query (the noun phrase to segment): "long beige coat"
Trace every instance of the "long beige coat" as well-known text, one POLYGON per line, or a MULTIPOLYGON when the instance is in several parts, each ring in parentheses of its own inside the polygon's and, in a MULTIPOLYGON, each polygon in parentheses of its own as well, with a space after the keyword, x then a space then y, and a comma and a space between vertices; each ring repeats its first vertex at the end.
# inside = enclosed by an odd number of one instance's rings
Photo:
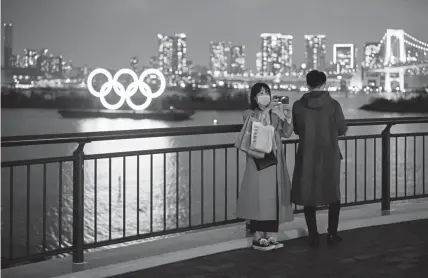
MULTIPOLYGON (((287 121, 282 121, 278 115, 272 112, 272 124, 275 129, 275 140, 277 144, 276 156, 278 161, 277 165, 258 171, 253 158, 247 155, 246 166, 239 194, 237 209, 237 217, 242 219, 251 220, 279 220, 280 223, 288 222, 293 220, 293 211, 290 200, 291 194, 291 183, 287 167, 283 146, 281 139, 283 137, 287 138, 291 136, 293 128, 287 121), (278 206, 279 218, 277 215, 277 202, 278 206)), ((244 112, 244 120, 251 115, 258 117, 258 112, 248 110, 244 112)))

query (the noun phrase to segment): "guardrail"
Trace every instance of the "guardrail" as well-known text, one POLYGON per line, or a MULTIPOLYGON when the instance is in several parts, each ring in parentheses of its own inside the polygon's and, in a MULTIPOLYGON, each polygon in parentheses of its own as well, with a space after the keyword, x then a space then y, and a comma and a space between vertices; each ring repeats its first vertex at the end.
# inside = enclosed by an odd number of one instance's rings
MULTIPOLYGON (((2 175, 8 183, 2 182, 2 196, 9 196, 2 200, 2 268, 21 263, 47 259, 55 256, 72 253, 74 263, 83 263, 85 250, 153 237, 241 221, 234 214, 239 193, 239 183, 245 164, 245 156, 229 144, 225 144, 119 152, 85 155, 84 144, 100 141, 209 134, 232 133, 240 131, 241 125, 226 125, 159 129, 59 134, 2 137, 2 147, 12 147, 72 143, 78 143, 73 155, 67 156, 2 162, 2 175), (114 186, 113 175, 119 176, 118 186, 114 186)), ((347 120, 348 126, 386 125, 384 131, 378 135, 345 136, 340 138, 343 157, 341 181, 342 206, 350 206, 380 202, 382 210, 390 210, 390 201, 428 197, 426 185, 426 144, 428 132, 391 134, 390 130, 393 125, 403 124, 428 123, 428 117, 409 117, 403 118, 363 119, 347 120), (408 160, 409 152, 413 157, 408 160)), ((288 166, 291 174, 299 140, 284 140, 288 166)), ((295 207, 296 213, 301 208, 295 207)))

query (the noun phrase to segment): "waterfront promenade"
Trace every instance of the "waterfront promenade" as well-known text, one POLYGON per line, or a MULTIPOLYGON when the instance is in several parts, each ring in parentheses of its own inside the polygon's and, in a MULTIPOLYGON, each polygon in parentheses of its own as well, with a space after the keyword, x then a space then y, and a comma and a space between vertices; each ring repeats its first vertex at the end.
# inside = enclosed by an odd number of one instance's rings
POLYGON ((284 242, 284 248, 270 252, 258 252, 251 249, 242 249, 175 263, 145 270, 122 275, 114 276, 116 278, 143 278, 148 277, 165 278, 169 277, 184 278, 215 278, 237 277, 256 278, 305 278, 314 277, 318 278, 367 277, 385 278, 426 277, 428 270, 428 239, 426 231, 428 231, 428 219, 416 221, 350 230, 342 233, 344 240, 339 246, 327 246, 324 240, 319 248, 309 248, 305 238, 284 242))
MULTIPOLYGON (((233 137, 242 125, 210 126, 60 134, 2 137, 2 148, 16 148, 23 151, 29 146, 45 145, 49 148, 62 144, 72 145, 74 152, 64 156, 40 157, 27 159, 2 161, 2 240, 2 277, 11 277, 107 277, 216 253, 251 247, 251 239, 246 239, 244 223, 235 214, 239 186, 245 164, 245 156, 230 143, 222 143, 126 151, 85 153, 93 146, 108 141, 126 144, 126 140, 194 136, 229 135, 233 137)), ((428 131, 391 133, 391 126, 428 123, 428 117, 347 119, 348 126, 381 126, 383 133, 351 135, 340 138, 343 157, 341 179, 342 211, 340 229, 345 230, 428 218, 428 131)), ((296 221, 281 227, 280 240, 296 239, 306 235, 305 225, 300 213, 302 208, 295 207, 296 221)), ((284 141, 289 169, 291 174, 298 140, 290 139, 284 141)), ((325 225, 325 217, 320 213, 320 231, 325 225)))
MULTIPOLYGON (((150 277, 284 277, 383 277, 378 275, 382 270, 387 274, 392 272, 396 275, 402 275, 407 268, 410 274, 421 269, 421 263, 426 262, 427 239, 426 234, 428 214, 428 198, 392 202, 390 211, 380 211, 380 204, 373 204, 342 208, 339 229, 345 239, 340 246, 331 248, 326 245, 324 240, 319 248, 315 249, 308 248, 306 240, 307 232, 303 214, 296 214, 294 221, 280 226, 279 240, 285 242, 285 248, 272 252, 261 252, 250 249, 252 238, 246 236, 245 226, 243 222, 223 226, 192 231, 164 238, 158 238, 147 242, 100 251, 85 253, 85 264, 72 264, 71 257, 45 261, 21 266, 2 269, 2 278, 30 278, 34 277, 55 278, 150 277), (362 268, 353 276, 353 268, 362 268), (278 272, 293 274, 278 276, 278 272), (264 276, 260 276, 260 272, 267 269, 264 276), (305 276, 313 270, 314 276, 305 276), (317 276, 319 272, 328 276, 317 276), (350 275, 342 275, 348 271, 350 275)), ((317 218, 320 233, 325 233, 327 225, 327 211, 320 211, 317 218)), ((426 277, 416 275, 412 277, 426 277)))

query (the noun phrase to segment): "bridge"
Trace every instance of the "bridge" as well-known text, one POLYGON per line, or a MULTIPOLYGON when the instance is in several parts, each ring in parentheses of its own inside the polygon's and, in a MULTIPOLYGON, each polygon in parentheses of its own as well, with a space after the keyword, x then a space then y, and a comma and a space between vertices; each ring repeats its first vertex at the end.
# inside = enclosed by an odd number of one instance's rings
MULTIPOLYGON (((132 260, 134 272, 144 265, 153 266, 179 260, 247 247, 247 240, 241 230, 246 226, 235 214, 240 182, 245 164, 245 156, 231 144, 242 125, 215 126, 153 129, 2 137, 2 210, 2 277, 89 277, 107 277, 106 270, 110 264, 116 275, 128 268, 132 260), (141 149, 144 143, 138 143, 138 149, 130 151, 86 153, 85 148, 101 142, 131 142, 136 139, 153 140, 184 136, 202 136, 204 144, 156 149, 141 149), (4 154, 11 148, 27 148, 22 152, 27 154, 30 147, 48 146, 53 147, 63 144, 74 147, 74 152, 64 156, 47 157, 45 151, 39 152, 40 157, 8 160, 4 154), (149 242, 126 246, 139 240, 149 240, 149 242), (225 136, 226 142, 219 142, 221 136, 214 137, 215 134, 225 136), (135 261, 151 254, 143 263, 135 261), (119 244, 122 248, 110 249, 119 244), (64 274, 79 271, 69 276, 64 274), (204 251, 207 245, 211 251, 204 251)), ((341 180, 342 205, 351 209, 342 213, 341 228, 346 229, 367 226, 419 219, 421 207, 427 205, 428 189, 427 132, 391 133, 391 126, 409 124, 428 124, 428 117, 362 119, 346 120, 349 127, 376 126, 384 127, 382 134, 349 135, 340 138, 340 146, 343 154, 341 180), (411 207, 404 211, 405 205, 397 202, 419 198, 419 209, 411 207)), ((295 207, 296 219, 282 235, 281 240, 305 236, 303 219, 298 220, 302 207, 295 207)), ((283 140, 289 169, 292 174, 298 139, 283 140)), ((425 235, 423 226, 414 230, 401 226, 399 235, 415 233, 412 244, 427 243, 425 236, 418 238, 417 234, 425 235)), ((408 243, 408 238, 393 239, 377 234, 377 238, 391 248, 388 241, 408 243)), ((364 251, 370 254, 378 252, 369 244, 364 251)), ((378 229, 373 227, 366 236, 371 238, 378 229)), ((289 246, 298 255, 300 244, 289 246)), ((159 277, 152 273, 135 277, 159 277)), ((234 255, 226 260, 234 262, 234 255)), ((425 219, 427 210, 422 210, 425 219)), ((245 253, 245 258, 253 255, 245 253)), ((241 268, 249 267, 241 263, 241 268)))
POLYGON ((388 29, 378 44, 378 52, 374 54, 374 56, 369 65, 366 64, 368 72, 381 73, 385 75, 385 81, 384 88, 386 92, 392 92, 392 83, 398 83, 399 90, 405 92, 404 79, 406 71, 413 69, 428 68, 428 43, 421 41, 405 32, 403 29, 388 29))
MULTIPOLYGON (((374 53, 371 61, 369 65, 363 65, 367 73, 379 73, 385 75, 385 81, 384 88, 386 92, 392 92, 392 84, 397 82, 401 92, 405 90, 405 86, 404 77, 409 70, 428 69, 428 43, 423 42, 410 35, 401 29, 388 29, 380 41, 377 48, 377 53, 374 53)), ((224 76, 216 78, 216 80, 230 83, 239 82, 253 83, 257 81, 263 81, 271 84, 280 83, 305 83, 305 75, 294 73, 292 74, 286 74, 278 76, 261 76, 257 75, 249 76, 224 76)), ((359 73, 347 73, 343 74, 329 74, 329 81, 336 81, 339 75, 345 79, 349 79, 359 73)))

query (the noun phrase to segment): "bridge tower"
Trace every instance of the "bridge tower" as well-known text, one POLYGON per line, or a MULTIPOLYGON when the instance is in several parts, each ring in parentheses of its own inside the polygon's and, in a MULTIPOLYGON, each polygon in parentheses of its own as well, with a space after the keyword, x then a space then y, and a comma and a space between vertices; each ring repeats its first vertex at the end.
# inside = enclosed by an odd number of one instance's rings
POLYGON ((394 68, 388 67, 386 68, 385 69, 385 91, 390 93, 392 90, 391 83, 394 81, 398 82, 399 86, 401 92, 404 92, 405 88, 404 87, 405 80, 404 82, 405 70, 404 68, 394 68), (390 75, 392 74, 396 75, 393 77, 390 75))
POLYGON ((405 34, 404 30, 400 29, 387 29, 385 40, 385 55, 384 59, 385 73, 385 92, 392 92, 391 82, 395 81, 399 83, 400 91, 404 91, 404 78, 405 70, 401 68, 397 67, 393 67, 393 64, 400 63, 405 63, 407 59, 405 44, 405 34), (394 52, 398 47, 398 51, 394 52), (390 76, 394 73, 394 77, 390 76))

